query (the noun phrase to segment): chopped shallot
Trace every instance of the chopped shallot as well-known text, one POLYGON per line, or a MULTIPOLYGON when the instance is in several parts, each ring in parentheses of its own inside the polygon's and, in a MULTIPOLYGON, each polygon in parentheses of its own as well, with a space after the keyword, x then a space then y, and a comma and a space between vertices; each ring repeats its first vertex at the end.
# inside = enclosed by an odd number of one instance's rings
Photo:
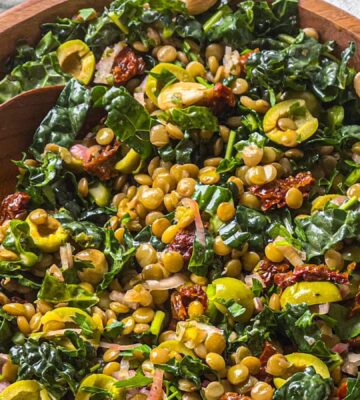
POLYGON ((253 300, 254 306, 257 313, 258 311, 258 313, 262 311, 263 311, 264 307, 264 305, 261 299, 262 298, 256 297, 253 300))
POLYGON ((195 225, 196 229, 196 233, 198 237, 199 241, 202 246, 206 246, 205 231, 204 226, 202 221, 198 204, 195 200, 189 198, 185 198, 181 201, 185 206, 190 208, 193 210, 194 214, 195 225))
POLYGON ((110 349, 118 351, 122 351, 129 350, 133 349, 139 346, 140 346, 140 344, 136 344, 122 345, 114 343, 102 342, 100 342, 99 346, 103 348, 110 349))
POLYGON ((318 313, 321 315, 325 315, 329 313, 330 307, 330 303, 323 303, 325 304, 320 304, 318 307, 318 313))
POLYGON ((164 396, 163 395, 163 387, 162 389, 163 383, 164 371, 159 369, 156 369, 154 374, 153 381, 148 398, 148 400, 163 400, 164 396))
POLYGON ((63 270, 66 270, 72 268, 74 264, 73 261, 73 257, 71 244, 70 243, 66 243, 65 245, 60 247, 60 253, 61 263, 63 270))
POLYGON ((90 160, 91 156, 91 154, 89 148, 85 146, 80 144, 76 144, 70 148, 70 152, 75 158, 84 161, 82 162, 87 162, 90 160))
POLYGON ((349 344, 347 343, 338 343, 334 346, 333 346, 331 350, 340 354, 347 352, 349 348, 349 344))
MULTIPOLYGON (((306 255, 299 251, 294 248, 293 246, 289 245, 285 245, 283 246, 279 244, 277 248, 284 256, 294 267, 303 265, 306 257, 306 255)), ((284 242, 286 241, 283 237, 279 236, 275 239, 275 243, 278 242, 284 242)))
POLYGON ((186 277, 182 274, 178 273, 168 278, 163 279, 159 281, 155 280, 148 280, 143 283, 143 286, 147 289, 151 291, 156 290, 167 290, 176 288, 182 285, 186 282, 186 277))

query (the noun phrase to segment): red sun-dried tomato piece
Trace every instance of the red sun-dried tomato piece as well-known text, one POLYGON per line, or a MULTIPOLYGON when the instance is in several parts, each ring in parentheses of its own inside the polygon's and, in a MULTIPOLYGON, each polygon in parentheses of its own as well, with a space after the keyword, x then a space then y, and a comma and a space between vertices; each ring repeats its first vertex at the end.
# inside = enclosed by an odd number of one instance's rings
POLYGON ((274 345, 270 342, 266 340, 262 352, 259 358, 261 365, 259 372, 257 375, 258 379, 262 380, 263 381, 270 382, 272 378, 266 371, 266 369, 267 363, 270 357, 278 353, 278 351, 274 345))
POLYGON ((193 248, 193 244, 195 239, 195 233, 194 229, 183 229, 177 233, 174 239, 167 247, 166 251, 174 251, 179 253, 182 255, 185 262, 189 261, 192 255, 193 248))
POLYGON ((205 292, 200 285, 193 285, 189 286, 184 286, 182 287, 171 295, 171 305, 172 315, 174 319, 179 320, 186 320, 188 317, 188 307, 191 302, 196 300, 200 302, 205 310, 207 309, 208 301, 207 296, 205 292))
POLYGON ((216 83, 213 89, 212 94, 206 104, 211 108, 217 113, 221 112, 225 109, 230 107, 231 108, 236 105, 236 98, 231 89, 221 83, 216 83))
POLYGON ((338 284, 349 284, 348 273, 340 273, 335 271, 331 271, 329 268, 324 265, 304 264, 304 265, 295 267, 294 271, 285 273, 279 273, 275 275, 274 280, 275 284, 281 288, 285 288, 292 285, 297 282, 302 281, 307 281, 311 282, 316 281, 329 281, 338 284))
POLYGON ((262 185, 263 186, 257 185, 250 186, 249 191, 261 200, 261 207, 264 212, 272 208, 282 208, 286 206, 285 196, 289 189, 296 188, 302 192, 304 199, 308 196, 311 186, 315 184, 315 179, 310 172, 300 172, 295 177, 291 176, 283 179, 278 179, 268 184, 262 185))
POLYGON ((261 49, 257 48, 244 54, 240 56, 240 64, 242 68, 243 71, 246 72, 246 65, 250 56, 255 53, 258 53, 260 50, 261 49))
POLYGON ((16 219, 25 219, 30 200, 30 196, 26 193, 22 192, 17 192, 7 196, 3 200, 0 206, 0 225, 9 220, 16 219))
POLYGON ((274 263, 269 260, 266 258, 260 262, 257 272, 260 276, 267 287, 271 286, 274 282, 274 278, 276 274, 283 273, 290 271, 290 267, 289 264, 283 263, 274 263))
POLYGON ((341 400, 346 398, 347 392, 347 381, 345 381, 341 383, 337 390, 337 397, 341 400))
POLYGON ((114 64, 112 71, 112 76, 113 74, 115 84, 121 85, 125 83, 129 80, 136 76, 144 73, 146 66, 144 61, 142 57, 138 56, 130 47, 126 47, 122 49, 115 59, 114 64))
POLYGON ((92 175, 96 176, 102 180, 108 180, 118 174, 114 167, 117 160, 117 153, 119 149, 120 145, 120 141, 115 141, 114 143, 106 146, 100 153, 96 155, 92 155, 88 161, 84 162, 83 167, 85 171, 92 175))

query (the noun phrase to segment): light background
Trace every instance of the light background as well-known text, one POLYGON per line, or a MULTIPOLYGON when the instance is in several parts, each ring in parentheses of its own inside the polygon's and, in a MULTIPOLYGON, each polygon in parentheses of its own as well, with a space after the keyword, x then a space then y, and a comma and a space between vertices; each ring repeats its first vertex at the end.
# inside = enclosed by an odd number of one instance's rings
MULTIPOLYGON (((360 18, 360 0, 325 0, 328 2, 338 6, 339 7, 360 18)), ((0 0, 0 12, 4 10, 22 2, 24 0, 0 0)))

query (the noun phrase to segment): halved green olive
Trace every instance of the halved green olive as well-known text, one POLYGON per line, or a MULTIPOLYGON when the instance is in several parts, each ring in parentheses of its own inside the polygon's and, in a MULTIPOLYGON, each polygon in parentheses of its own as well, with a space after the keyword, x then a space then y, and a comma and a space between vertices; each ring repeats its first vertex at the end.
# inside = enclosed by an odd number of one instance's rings
POLYGON ((81 383, 75 398, 75 400, 89 400, 92 396, 91 392, 83 391, 82 388, 94 388, 103 389, 111 393, 113 400, 119 400, 123 398, 122 394, 122 390, 115 387, 114 384, 119 381, 111 376, 103 374, 91 374, 84 379, 81 383))
POLYGON ((86 85, 89 84, 93 76, 95 70, 95 66, 96 62, 95 57, 88 46, 83 41, 79 40, 71 40, 60 45, 57 51, 57 55, 60 66, 63 71, 68 74, 71 75, 78 80, 86 85))
POLYGON ((104 207, 108 205, 110 201, 111 194, 109 189, 105 185, 100 182, 97 183, 89 188, 89 193, 91 197, 94 201, 99 207, 104 207))
POLYGON ((322 282, 300 282, 286 288, 282 294, 280 301, 283 308, 288 304, 298 304, 305 303, 308 305, 313 305, 341 301, 342 297, 339 289, 334 283, 328 282, 320 281, 322 282))
MULTIPOLYGON (((317 357, 311 354, 305 353, 292 353, 285 356, 288 361, 292 364, 295 370, 305 370, 305 368, 312 366, 315 370, 317 374, 321 375, 325 379, 330 378, 330 373, 328 368, 324 362, 317 357)), ((280 388, 284 384, 286 383, 286 379, 284 379, 277 377, 279 378, 274 378, 274 384, 276 388, 280 388)))
POLYGON ((158 100, 156 94, 159 89, 159 81, 155 75, 160 74, 167 71, 174 75, 179 81, 184 82, 194 82, 193 78, 185 69, 174 64, 166 63, 160 63, 153 68, 150 72, 147 79, 145 90, 147 95, 154 104, 158 105, 158 100))
POLYGON ((245 322, 250 319, 254 311, 253 296, 252 291, 241 281, 237 279, 228 277, 224 277, 215 280, 207 286, 207 294, 209 302, 208 311, 209 315, 213 315, 216 314, 216 310, 226 314, 226 308, 220 301, 222 299, 226 301, 233 299, 247 310, 241 316, 237 318, 238 321, 245 322))
POLYGON ((37 381, 33 380, 21 380, 12 384, 3 390, 0 395, 0 400, 50 400, 47 390, 43 388, 37 381))
POLYGON ((314 117, 307 108, 305 100, 301 99, 294 99, 281 102, 270 108, 268 112, 265 115, 263 123, 264 132, 272 141, 286 147, 293 147, 302 142, 308 139, 317 131, 319 124, 318 119, 314 117), (281 130, 278 124, 281 119, 288 119, 291 115, 291 108, 297 105, 301 108, 301 112, 291 117, 294 127, 282 129, 281 130))

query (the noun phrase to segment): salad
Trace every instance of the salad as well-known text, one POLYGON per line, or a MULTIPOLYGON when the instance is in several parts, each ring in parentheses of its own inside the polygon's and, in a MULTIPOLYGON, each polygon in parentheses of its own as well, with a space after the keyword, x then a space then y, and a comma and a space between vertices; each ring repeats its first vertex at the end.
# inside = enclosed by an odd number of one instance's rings
POLYGON ((115 0, 103 12, 83 8, 72 19, 64 18, 41 26, 43 36, 35 48, 20 42, 15 55, 7 63, 8 73, 0 84, 1 102, 29 89, 52 85, 65 85, 61 95, 34 134, 32 145, 15 165, 19 168, 16 192, 6 197, 0 205, 0 400, 306 400, 358 400, 360 396, 360 243, 360 76, 349 64, 356 48, 353 42, 339 55, 334 42, 322 43, 313 27, 299 29, 296 0, 255 1, 173 0, 115 0))

